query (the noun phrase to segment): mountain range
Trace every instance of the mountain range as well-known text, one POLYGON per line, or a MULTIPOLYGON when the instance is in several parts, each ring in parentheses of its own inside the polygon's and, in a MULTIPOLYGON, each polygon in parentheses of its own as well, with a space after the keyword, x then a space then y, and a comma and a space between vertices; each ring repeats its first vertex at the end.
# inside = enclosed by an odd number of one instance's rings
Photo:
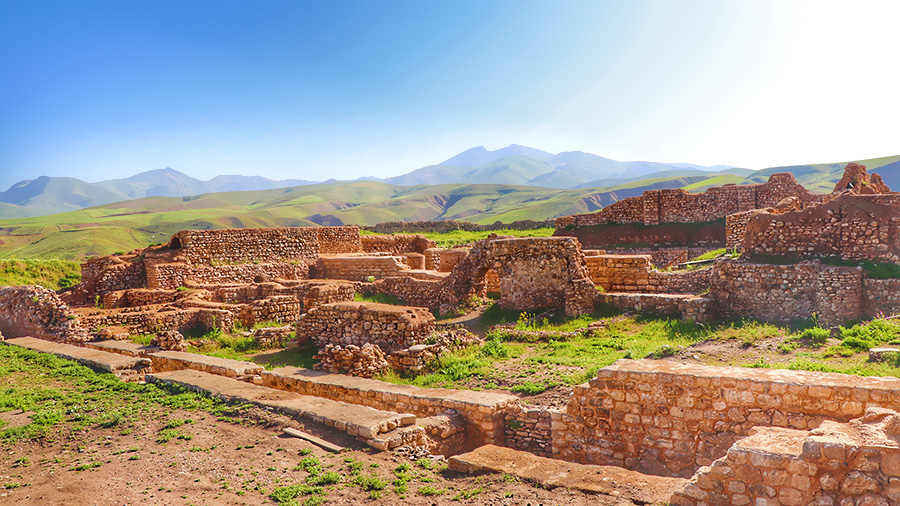
MULTIPOLYGON (((590 206, 605 205, 648 189, 662 187, 701 191, 708 187, 726 184, 747 184, 763 182, 774 172, 790 172, 811 191, 830 191, 847 162, 777 167, 756 171, 722 165, 704 166, 686 163, 625 162, 577 151, 554 154, 526 146, 511 145, 494 151, 479 147, 471 148, 438 164, 424 167, 399 176, 384 178, 367 177, 357 180, 404 187, 447 185, 499 185, 564 190, 591 190, 590 206)), ((201 181, 170 168, 144 172, 127 178, 88 183, 75 178, 42 176, 36 179, 19 182, 0 194, 0 219, 15 219, 72 211, 137 199, 160 197, 195 197, 200 195, 295 188, 310 185, 331 185, 352 183, 332 180, 321 183, 299 179, 273 180, 258 176, 228 175, 201 181)), ((900 188, 900 156, 855 161, 878 171, 889 186, 900 188)))

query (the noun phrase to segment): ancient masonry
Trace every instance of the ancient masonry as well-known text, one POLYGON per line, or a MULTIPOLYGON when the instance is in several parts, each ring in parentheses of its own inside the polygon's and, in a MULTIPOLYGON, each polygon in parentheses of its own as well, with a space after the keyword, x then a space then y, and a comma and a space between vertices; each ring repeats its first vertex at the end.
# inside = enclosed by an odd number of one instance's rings
POLYGON ((123 339, 137 332, 156 336, 154 344, 165 349, 128 362, 164 374, 189 370, 227 376, 235 381, 367 407, 385 418, 370 428, 336 421, 334 425, 365 436, 373 447, 387 449, 432 435, 437 448, 448 455, 485 442, 578 463, 612 465, 663 476, 690 478, 671 498, 672 505, 862 505, 900 504, 900 379, 858 377, 822 373, 696 366, 671 361, 622 360, 600 370, 588 383, 576 387, 564 411, 523 406, 514 396, 391 385, 370 379, 289 368, 267 372, 256 366, 189 354, 180 332, 196 326, 226 329, 280 321, 282 326, 253 332, 257 339, 276 347, 293 334, 316 345, 324 371, 372 376, 392 368, 399 371, 421 371, 443 351, 478 341, 463 331, 436 331, 435 313, 446 313, 468 302, 471 297, 497 293, 501 307, 517 311, 555 310, 569 315, 585 314, 604 304, 707 321, 718 317, 749 317, 778 322, 817 316, 823 325, 843 324, 845 320, 900 312, 900 280, 872 278, 863 262, 900 263, 900 199, 878 177, 851 163, 833 193, 826 196, 808 193, 789 174, 774 174, 766 184, 712 188, 701 195, 677 190, 650 191, 592 214, 557 219, 557 237, 527 239, 494 236, 466 247, 442 250, 422 235, 362 236, 358 227, 179 231, 168 244, 88 261, 83 266, 83 283, 59 294, 39 287, 0 287, 0 335, 99 346, 140 357, 145 351, 99 339, 123 339), (697 246, 673 246, 674 230, 653 229, 675 223, 691 225, 694 237, 709 237, 701 251, 720 240, 743 252, 739 258, 721 258, 692 270, 660 270, 698 252, 697 246), (618 241, 616 250, 582 249, 579 230, 652 231, 639 237, 660 237, 650 246, 618 241), (357 293, 392 294, 408 306, 385 305, 352 301, 357 293), (407 427, 413 415, 423 417, 423 425, 407 427))

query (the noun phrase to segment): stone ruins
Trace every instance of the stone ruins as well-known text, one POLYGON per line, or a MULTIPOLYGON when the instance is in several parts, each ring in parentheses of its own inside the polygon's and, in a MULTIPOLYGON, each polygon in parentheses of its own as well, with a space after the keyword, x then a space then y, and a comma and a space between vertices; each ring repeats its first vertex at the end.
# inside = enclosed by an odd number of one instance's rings
MULTIPOLYGON (((780 322, 814 317, 829 327, 853 319, 900 313, 900 279, 872 279, 862 267, 863 262, 900 264, 900 197, 862 166, 850 164, 832 194, 810 194, 789 174, 773 174, 765 184, 712 188, 698 195, 679 190, 652 190, 594 213, 558 218, 554 238, 491 237, 468 246, 444 250, 420 234, 370 235, 353 226, 333 227, 181 231, 164 245, 86 261, 81 284, 60 294, 37 287, 0 287, 0 333, 12 342, 23 336, 95 348, 141 358, 130 364, 150 380, 190 385, 207 372, 282 393, 281 410, 310 396, 321 404, 314 418, 358 436, 376 448, 387 449, 428 441, 432 451, 451 455, 489 444, 569 462, 611 466, 683 480, 668 502, 677 505, 900 505, 900 380, 808 372, 700 366, 653 360, 619 360, 576 389, 562 410, 528 407, 512 395, 397 386, 369 378, 387 371, 421 371, 444 351, 479 341, 476 336, 437 325, 435 317, 466 305, 472 297, 496 294, 501 307, 518 311, 553 310, 573 316, 588 313, 604 304, 705 322, 722 317, 743 317, 780 322), (258 366, 185 353, 184 333, 197 326, 223 330, 277 321, 283 326, 254 331, 258 340, 280 347, 292 331, 299 342, 316 344, 321 371, 287 368, 265 371, 258 366), (693 269, 667 270, 704 252, 724 246, 741 254, 714 259, 693 269), (328 417, 329 401, 366 408, 354 422, 328 417), (145 351, 117 341, 133 334, 152 334, 157 346, 145 351), (398 298, 405 306, 353 301, 356 294, 384 294, 398 298)), ((272 402, 267 391, 259 390, 258 403, 272 402)))

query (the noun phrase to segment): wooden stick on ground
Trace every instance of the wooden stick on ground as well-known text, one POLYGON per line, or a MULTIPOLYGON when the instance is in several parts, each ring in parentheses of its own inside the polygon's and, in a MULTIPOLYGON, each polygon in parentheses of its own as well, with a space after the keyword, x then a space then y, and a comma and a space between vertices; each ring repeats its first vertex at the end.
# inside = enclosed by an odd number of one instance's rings
POLYGON ((326 450, 337 453, 345 449, 343 447, 330 443, 317 437, 299 430, 287 427, 283 429, 286 434, 306 440, 321 447, 326 450))

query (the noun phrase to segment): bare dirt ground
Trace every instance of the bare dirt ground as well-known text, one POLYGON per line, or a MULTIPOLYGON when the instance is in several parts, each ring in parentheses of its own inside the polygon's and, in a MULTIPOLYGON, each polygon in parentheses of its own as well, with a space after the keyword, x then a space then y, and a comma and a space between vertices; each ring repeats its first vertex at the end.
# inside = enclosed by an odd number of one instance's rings
MULTIPOLYGON (((324 472, 335 471, 341 475, 341 482, 325 487, 325 504, 393 504, 399 501, 416 505, 481 504, 502 505, 633 505, 631 501, 609 496, 587 494, 562 488, 549 490, 502 475, 464 476, 435 467, 430 470, 393 453, 378 453, 363 447, 347 436, 308 424, 304 429, 351 448, 336 455, 303 440, 283 435, 282 426, 303 427, 293 419, 258 411, 254 415, 255 423, 238 424, 221 421, 208 414, 184 411, 172 415, 193 421, 178 428, 180 436, 165 442, 157 441, 166 419, 144 419, 125 430, 96 428, 72 433, 65 424, 50 438, 0 446, 0 503, 28 505, 251 505, 276 504, 269 496, 277 488, 304 482, 309 473, 296 467, 306 451, 320 461, 324 472), (373 494, 352 483, 350 460, 361 462, 362 473, 376 475, 387 487, 373 494), (405 493, 394 491, 395 469, 404 463, 411 464, 411 477, 405 493)), ((299 496, 298 505, 311 496, 299 496)))

